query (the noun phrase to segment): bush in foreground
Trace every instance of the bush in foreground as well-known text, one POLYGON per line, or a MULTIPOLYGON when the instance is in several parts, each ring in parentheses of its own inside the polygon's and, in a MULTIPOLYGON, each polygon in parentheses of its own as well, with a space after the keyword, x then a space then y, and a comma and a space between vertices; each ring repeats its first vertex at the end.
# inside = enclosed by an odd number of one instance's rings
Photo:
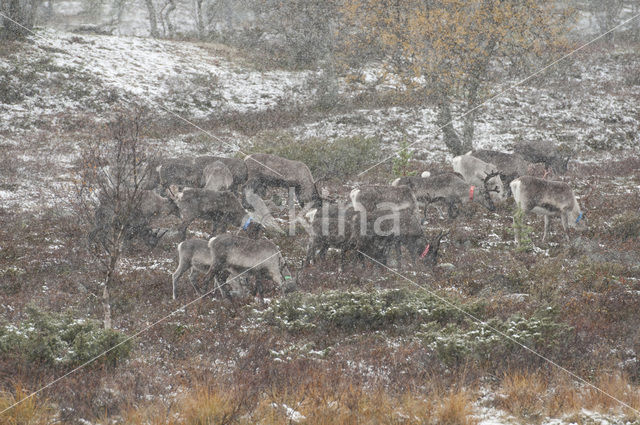
POLYGON ((0 353, 5 359, 45 366, 65 368, 78 366, 111 348, 116 347, 96 361, 97 364, 115 365, 117 361, 127 358, 132 348, 131 341, 124 342, 127 336, 119 331, 108 329, 103 329, 100 321, 74 318, 70 312, 62 313, 54 313, 44 312, 34 308, 29 308, 25 320, 16 325, 10 324, 0 324, 0 353))

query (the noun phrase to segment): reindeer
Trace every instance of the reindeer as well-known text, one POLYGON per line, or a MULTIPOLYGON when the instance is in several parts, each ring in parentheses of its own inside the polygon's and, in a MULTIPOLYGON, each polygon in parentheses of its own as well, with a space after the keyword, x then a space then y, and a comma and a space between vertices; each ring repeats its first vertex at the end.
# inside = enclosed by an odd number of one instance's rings
POLYGON ((267 187, 294 187, 296 195, 301 206, 303 207, 307 204, 311 204, 311 207, 320 206, 321 200, 311 173, 308 167, 303 162, 289 160, 275 155, 260 153, 250 155, 245 158, 245 162, 248 172, 247 186, 254 192, 261 194, 263 196, 267 187))
POLYGON ((490 195, 493 202, 503 202, 506 198, 502 182, 496 166, 485 162, 468 154, 453 157, 452 164, 454 171, 460 173, 469 184, 479 186, 484 184, 487 176, 492 175, 488 182, 493 186, 490 195))
POLYGON ((243 160, 235 158, 229 158, 214 156, 200 156, 198 157, 172 158, 164 159, 156 166, 154 174, 157 185, 161 186, 164 190, 168 189, 171 185, 175 185, 179 187, 191 187, 198 188, 203 187, 206 183, 208 179, 204 175, 205 168, 211 163, 220 162, 226 166, 231 174, 233 179, 232 184, 228 186, 228 189, 235 190, 247 180, 247 169, 243 160))
MULTIPOLYGON (((139 204, 135 206, 135 211, 132 219, 126 231, 126 239, 131 240, 137 237, 141 237, 150 248, 154 248, 163 234, 160 234, 151 228, 151 221, 155 218, 159 216, 173 215, 178 216, 179 212, 175 204, 169 199, 163 197, 150 190, 142 190, 140 198, 139 204)), ((117 220, 120 218, 114 216, 113 206, 101 199, 95 213, 94 227, 89 234, 89 239, 93 240, 104 237, 104 232, 108 223, 112 220, 117 220)))
POLYGON ((550 142, 535 141, 537 142, 523 142, 516 145, 514 149, 516 153, 520 154, 523 158, 531 163, 544 163, 546 170, 550 169, 556 174, 564 175, 568 169, 568 163, 570 159, 570 155, 561 153, 557 146, 550 142))
MULTIPOLYGON (((564 182, 550 181, 530 176, 523 176, 511 182, 511 188, 517 206, 525 213, 531 212, 544 216, 544 227, 543 242, 546 238, 549 216, 560 216, 567 241, 569 240, 568 227, 576 228, 578 230, 586 230, 587 222, 570 186, 564 182)), ((519 244, 519 236, 516 232, 515 242, 519 244)))
POLYGON ((233 158, 213 156, 198 156, 192 160, 196 167, 201 170, 205 170, 206 166, 214 162, 222 162, 229 170, 233 177, 233 181, 228 190, 236 190, 247 181, 248 173, 247 166, 243 160, 238 158, 233 158))
POLYGON ((353 209, 357 211, 371 212, 377 209, 388 210, 392 209, 396 211, 408 210, 417 216, 419 216, 418 202, 412 190, 408 186, 398 184, 396 185, 365 185, 352 190, 350 194, 353 209))
POLYGON ((355 210, 350 206, 339 203, 325 203, 321 209, 311 210, 306 216, 311 221, 312 231, 311 238, 309 242, 305 264, 309 264, 318 256, 323 257, 330 246, 341 250, 341 259, 340 272, 344 266, 344 260, 348 251, 357 250, 377 259, 386 264, 390 249, 394 248, 399 262, 401 262, 401 247, 405 246, 410 253, 414 253, 416 258, 426 258, 425 262, 435 264, 442 233, 432 244, 427 241, 419 221, 410 210, 373 210, 368 214, 355 210), (429 245, 434 249, 428 250, 429 245), (360 219, 365 216, 365 220, 360 219))
POLYGON ((458 206, 473 202, 477 202, 486 208, 490 211, 495 211, 495 207, 490 195, 491 191, 497 190, 488 188, 490 179, 497 175, 493 172, 485 177, 482 188, 476 187, 467 183, 459 173, 453 173, 449 172, 430 176, 425 178, 416 176, 402 177, 395 180, 392 185, 397 186, 407 185, 412 191, 416 199, 421 203, 425 205, 425 219, 426 217, 426 206, 434 202, 444 202, 448 207, 448 214, 450 218, 456 218, 459 212, 458 206))
POLYGON ((339 271, 343 270, 345 257, 348 251, 357 249, 355 244, 357 233, 354 229, 355 222, 354 218, 358 215, 355 210, 347 205, 340 203, 329 203, 325 202, 320 209, 312 209, 305 215, 311 224, 311 231, 304 265, 312 263, 319 256, 323 259, 329 247, 337 248, 341 250, 341 261, 339 271))
POLYGON ((179 229, 183 240, 186 236, 186 231, 190 223, 197 218, 209 219, 213 221, 212 234, 216 234, 219 229, 229 224, 234 225, 239 227, 245 223, 248 214, 242 206, 235 194, 230 191, 216 191, 204 189, 192 188, 185 188, 180 192, 176 186, 170 187, 169 196, 176 204, 179 209, 182 222, 179 229))
MULTIPOLYGON (((222 235, 211 238, 208 243, 211 263, 204 282, 208 282, 213 276, 215 284, 229 296, 225 286, 228 281, 245 272, 255 275, 265 275, 272 280, 283 293, 295 289, 297 282, 297 276, 293 278, 277 246, 273 243, 265 239, 253 239, 227 233, 222 235), (225 279, 225 282, 219 285, 218 280, 225 279), (229 275, 226 279, 223 275, 228 273, 229 275)), ((257 283, 256 290, 262 298, 263 292, 262 285, 257 283)))
POLYGON ((408 251, 411 259, 422 259, 427 264, 435 265, 441 238, 446 235, 442 231, 431 243, 427 238, 421 224, 419 217, 408 210, 393 211, 375 210, 368 214, 366 222, 355 218, 355 227, 366 225, 365 229, 359 228, 354 246, 362 252, 372 248, 381 252, 382 263, 386 265, 390 256, 390 251, 394 249, 398 266, 402 267, 402 246, 408 251))
POLYGON ((505 194, 507 198, 511 196, 510 183, 515 179, 522 176, 530 174, 530 169, 533 164, 526 160, 522 155, 514 153, 508 153, 490 150, 479 150, 468 153, 472 156, 488 163, 495 165, 497 171, 499 171, 502 182, 506 190, 505 194))
POLYGON ((222 161, 215 161, 206 165, 202 174, 202 185, 203 189, 220 191, 221 190, 229 190, 233 185, 233 175, 227 166, 222 161))

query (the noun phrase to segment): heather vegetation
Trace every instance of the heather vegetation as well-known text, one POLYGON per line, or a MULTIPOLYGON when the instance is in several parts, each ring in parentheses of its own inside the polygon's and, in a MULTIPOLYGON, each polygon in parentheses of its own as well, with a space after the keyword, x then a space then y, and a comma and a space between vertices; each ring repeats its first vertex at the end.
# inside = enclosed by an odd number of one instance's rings
MULTIPOLYGON (((103 0, 62 1, 0 0, 0 139, 0 424, 451 424, 631 424, 640 422, 640 152, 639 17, 524 82, 524 78, 639 12, 636 2, 621 0, 573 2, 443 0, 434 2, 366 0, 323 1, 103 0), (296 291, 284 293, 267 276, 249 277, 247 289, 227 298, 197 274, 192 285, 184 274, 174 301, 171 276, 178 264, 180 213, 142 202, 147 189, 164 202, 182 195, 159 183, 174 157, 179 167, 195 169, 204 155, 243 161, 248 154, 266 153, 307 164, 321 201, 349 200, 352 189, 452 171, 451 158, 472 148, 524 153, 537 159, 526 172, 541 179, 566 182, 580 206, 585 230, 569 228, 567 241, 559 218, 551 217, 547 238, 543 240, 543 218, 517 207, 512 197, 495 203, 493 211, 469 199, 481 193, 466 186, 453 218, 444 199, 427 199, 416 222, 428 239, 416 249, 403 246, 400 260, 383 267, 352 249, 344 259, 335 247, 305 265, 309 236, 305 218, 314 198, 295 221, 286 214, 287 188, 255 187, 277 226, 255 231, 278 247, 283 259, 273 264, 296 291), (441 236, 437 258, 432 264, 419 257, 433 251, 434 234, 441 236)), ((215 217, 203 214, 188 224, 189 237, 210 238, 215 217)), ((225 231, 243 235, 242 225, 231 223, 225 231)))

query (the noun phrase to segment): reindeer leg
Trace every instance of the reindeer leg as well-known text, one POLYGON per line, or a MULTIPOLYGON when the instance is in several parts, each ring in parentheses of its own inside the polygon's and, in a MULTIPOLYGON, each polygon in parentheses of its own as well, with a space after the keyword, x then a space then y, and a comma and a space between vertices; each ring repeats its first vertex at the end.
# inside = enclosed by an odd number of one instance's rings
POLYGON ((180 278, 185 271, 191 267, 191 263, 190 265, 187 261, 181 261, 178 266, 176 270, 172 275, 172 293, 174 301, 176 298, 176 294, 177 284, 180 278))
POLYGON ((562 213, 561 216, 561 221, 563 228, 566 240, 569 241, 570 241, 570 239, 568 233, 568 217, 566 213, 562 213))
POLYGON ((190 223, 190 220, 184 220, 178 227, 178 231, 181 237, 181 241, 187 240, 186 239, 186 234, 188 227, 190 223))
POLYGON ((542 241, 544 242, 546 238, 547 234, 548 225, 549 221, 548 215, 545 214, 544 217, 544 230, 543 237, 542 241))
POLYGON ((514 238, 517 247, 521 246, 520 245, 520 234, 518 230, 516 228, 516 220, 515 216, 513 216, 513 220, 514 238))
POLYGON ((190 272, 189 275, 189 279, 191 284, 196 292, 197 295, 201 295, 200 291, 197 286, 197 281, 196 277, 197 273, 195 269, 195 268, 192 267, 190 272))

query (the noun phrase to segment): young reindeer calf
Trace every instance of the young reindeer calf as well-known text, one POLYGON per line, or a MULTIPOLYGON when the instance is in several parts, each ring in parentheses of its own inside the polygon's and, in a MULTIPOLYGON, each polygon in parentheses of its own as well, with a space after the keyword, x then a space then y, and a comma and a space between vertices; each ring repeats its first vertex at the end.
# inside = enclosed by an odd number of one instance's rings
MULTIPOLYGON (((544 216, 544 227, 543 242, 546 238, 549 216, 560 216, 566 239, 569 240, 568 227, 576 228, 578 230, 586 230, 587 222, 570 186, 564 182, 550 181, 530 176, 523 176, 511 182, 510 186, 517 206, 525 213, 531 212, 544 216)), ((515 240, 519 244, 517 232, 515 240)))

